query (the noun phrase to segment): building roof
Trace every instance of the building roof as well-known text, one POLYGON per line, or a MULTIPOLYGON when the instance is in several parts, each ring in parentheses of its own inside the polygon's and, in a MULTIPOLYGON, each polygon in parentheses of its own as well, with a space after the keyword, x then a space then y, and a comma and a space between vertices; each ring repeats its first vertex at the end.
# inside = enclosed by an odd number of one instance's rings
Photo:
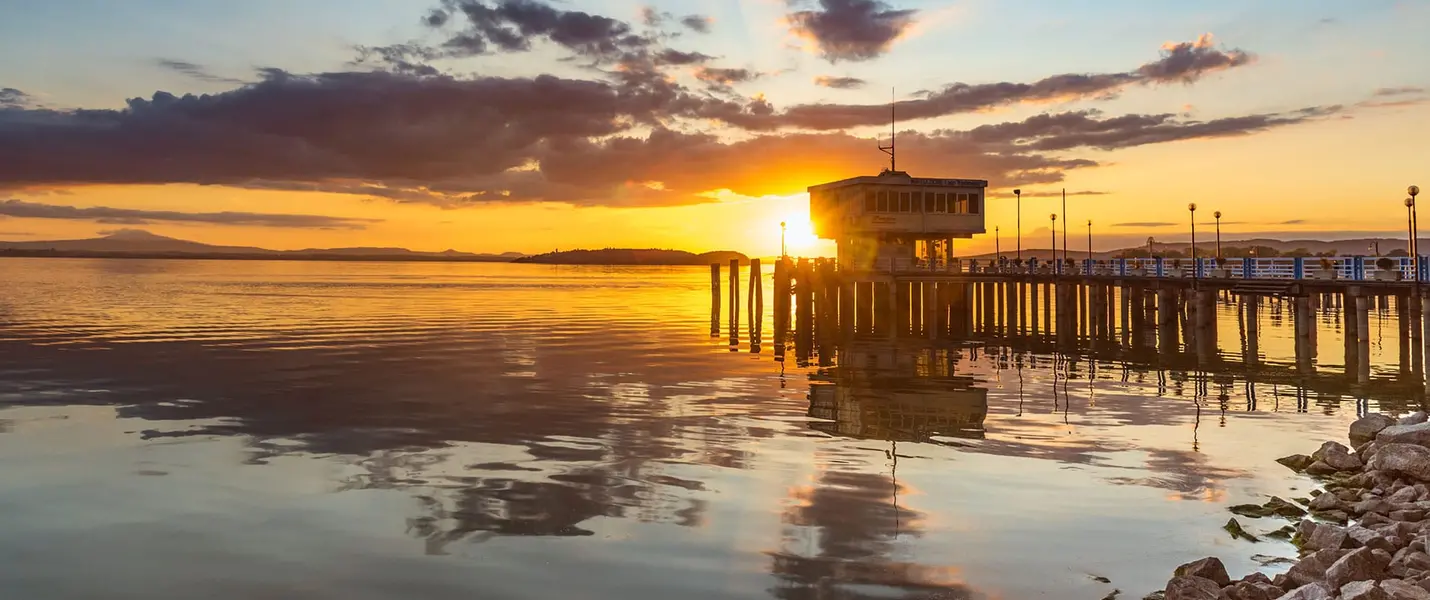
POLYGON ((864 184, 953 187, 972 187, 987 188, 989 181, 980 179, 942 178, 919 178, 910 176, 906 172, 886 170, 878 176, 860 176, 807 187, 808 192, 819 191, 864 184))

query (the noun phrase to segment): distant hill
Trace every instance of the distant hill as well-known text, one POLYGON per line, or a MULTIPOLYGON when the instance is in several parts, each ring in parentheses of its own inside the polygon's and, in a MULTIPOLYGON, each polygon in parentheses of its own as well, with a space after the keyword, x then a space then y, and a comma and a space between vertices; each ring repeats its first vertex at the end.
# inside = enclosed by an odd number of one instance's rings
POLYGON ((699 254, 677 250, 651 249, 628 249, 609 248, 597 250, 575 250, 554 252, 518 258, 513 262, 539 264, 584 265, 657 265, 664 266, 726 264, 732 259, 738 259, 743 264, 748 263, 749 258, 739 252, 725 251, 710 252, 699 254))
POLYGON ((490 254, 478 254, 448 250, 441 252, 427 252, 388 247, 362 247, 281 251, 247 246, 226 246, 206 244, 158 235, 138 229, 122 229, 99 238, 71 240, 35 241, 0 241, 0 256, 158 258, 284 259, 299 260, 409 260, 432 261, 507 262, 524 255, 518 253, 490 254))

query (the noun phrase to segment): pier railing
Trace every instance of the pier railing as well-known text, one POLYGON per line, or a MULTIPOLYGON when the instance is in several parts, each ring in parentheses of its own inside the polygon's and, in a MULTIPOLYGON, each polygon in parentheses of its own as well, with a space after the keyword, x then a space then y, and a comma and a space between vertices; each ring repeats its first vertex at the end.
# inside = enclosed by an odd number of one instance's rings
POLYGON ((1326 257, 1229 258, 1220 260, 1212 258, 1184 259, 1074 259, 1070 261, 1031 260, 1020 263, 1010 259, 959 259, 950 261, 890 258, 874 260, 872 271, 896 274, 956 274, 961 273, 1066 275, 1167 278, 1389 281, 1430 281, 1430 259, 1422 256, 1418 262, 1413 257, 1380 257, 1342 256, 1326 257))

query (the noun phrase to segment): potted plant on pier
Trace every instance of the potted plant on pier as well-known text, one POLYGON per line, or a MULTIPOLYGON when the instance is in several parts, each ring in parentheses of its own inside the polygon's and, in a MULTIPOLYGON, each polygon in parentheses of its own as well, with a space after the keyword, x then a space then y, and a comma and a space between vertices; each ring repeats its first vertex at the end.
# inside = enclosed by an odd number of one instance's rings
POLYGON ((1181 278, 1185 276, 1183 269, 1183 264, 1181 258, 1176 258, 1171 261, 1170 267, 1167 271, 1166 276, 1174 278, 1181 278))
POLYGON ((1216 278, 1231 278, 1231 273, 1227 265, 1227 258, 1219 256, 1215 258, 1215 268, 1210 272, 1209 277, 1216 278))
POLYGON ((1063 270, 1064 274, 1078 274, 1077 264, 1076 260, 1071 258, 1064 258, 1064 268, 1063 270))
POLYGON ((1388 281, 1398 281, 1402 278, 1402 274, 1393 260, 1387 257, 1380 257, 1375 263, 1378 269, 1375 275, 1375 280, 1388 281))
POLYGON ((1312 279, 1323 280, 1333 280, 1338 279, 1338 274, 1335 268, 1335 263, 1329 257, 1322 257, 1319 261, 1318 269, 1312 275, 1312 279))

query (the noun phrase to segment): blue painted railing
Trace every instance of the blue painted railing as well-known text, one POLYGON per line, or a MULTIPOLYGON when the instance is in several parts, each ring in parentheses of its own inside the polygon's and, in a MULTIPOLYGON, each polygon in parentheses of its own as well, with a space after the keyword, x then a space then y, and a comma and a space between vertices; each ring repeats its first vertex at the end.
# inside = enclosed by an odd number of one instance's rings
POLYGON ((1281 257, 1271 258, 1227 258, 1220 266, 1214 258, 1182 259, 1074 259, 1070 261, 1031 260, 1021 264, 1011 259, 989 260, 959 259, 945 262, 895 258, 880 258, 872 264, 875 271, 902 273, 932 272, 939 273, 1021 273, 1169 278, 1298 280, 1324 280, 1329 279, 1363 281, 1377 280, 1430 281, 1430 257, 1422 256, 1418 262, 1410 257, 1381 258, 1354 256, 1323 258, 1281 257), (1389 269, 1383 269, 1376 264, 1383 260, 1389 261, 1389 269))

